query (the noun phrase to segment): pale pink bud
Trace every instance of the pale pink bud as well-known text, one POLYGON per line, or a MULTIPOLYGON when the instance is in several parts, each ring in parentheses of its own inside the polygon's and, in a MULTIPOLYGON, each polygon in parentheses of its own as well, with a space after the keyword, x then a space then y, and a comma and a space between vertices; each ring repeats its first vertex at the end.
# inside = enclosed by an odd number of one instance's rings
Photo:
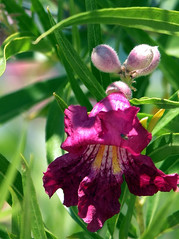
POLYGON ((142 44, 133 48, 128 57, 125 63, 126 70, 128 71, 132 71, 141 69, 145 68, 149 66, 153 58, 153 52, 152 47, 146 44, 142 44))
POLYGON ((120 92, 124 94, 127 99, 131 99, 132 95, 132 92, 129 86, 125 83, 121 81, 118 81, 114 82, 108 86, 106 90, 106 94, 108 95, 114 92, 120 92))
POLYGON ((152 49, 153 54, 153 58, 149 66, 143 69, 136 71, 136 73, 138 76, 147 75, 154 71, 157 66, 159 65, 160 59, 160 53, 157 46, 153 47, 151 47, 152 49))
POLYGON ((93 49, 93 51, 91 55, 91 59, 95 67, 101 71, 111 73, 117 73, 119 72, 121 68, 121 64, 118 58, 117 54, 114 50, 114 49, 107 45, 103 44, 101 45, 99 45, 93 49))

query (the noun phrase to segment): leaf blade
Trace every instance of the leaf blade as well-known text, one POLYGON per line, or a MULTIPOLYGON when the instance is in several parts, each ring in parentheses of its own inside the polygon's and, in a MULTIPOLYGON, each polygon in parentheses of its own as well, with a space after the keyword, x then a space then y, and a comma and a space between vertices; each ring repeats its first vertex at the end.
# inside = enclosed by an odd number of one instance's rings
POLYGON ((60 22, 36 39, 35 43, 36 43, 59 27, 61 29, 64 27, 70 26, 70 25, 91 23, 100 24, 112 24, 135 28, 145 30, 166 34, 179 36, 179 16, 178 12, 174 11, 150 7, 132 7, 128 8, 116 8, 102 9, 94 11, 77 14, 64 20, 60 22))
POLYGON ((63 76, 62 77, 51 79, 46 81, 40 82, 35 83, 24 88, 14 92, 1 97, 0 98, 0 122, 3 123, 18 115, 31 107, 37 103, 51 96, 52 96, 53 92, 60 87, 63 88, 66 84, 66 78, 67 77, 63 76))
POLYGON ((179 133, 174 133, 176 134, 166 134, 162 135, 157 138, 147 147, 146 152, 147 155, 150 156, 155 163, 163 160, 170 156, 175 155, 179 155, 179 133))

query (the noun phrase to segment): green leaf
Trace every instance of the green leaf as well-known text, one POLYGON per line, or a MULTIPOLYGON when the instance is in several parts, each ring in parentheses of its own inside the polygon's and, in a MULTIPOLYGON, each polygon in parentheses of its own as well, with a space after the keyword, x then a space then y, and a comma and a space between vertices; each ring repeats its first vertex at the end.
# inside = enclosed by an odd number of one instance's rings
POLYGON ((54 235, 46 228, 45 227, 45 231, 48 239, 59 239, 54 235))
POLYGON ((130 194, 130 199, 128 205, 128 207, 126 215, 124 219, 121 223, 119 233, 119 238, 127 239, 128 237, 129 230, 130 226, 133 213, 133 211, 135 204, 136 196, 132 194, 130 194))
POLYGON ((179 172, 179 155, 173 155, 175 156, 170 156, 164 161, 160 167, 160 171, 161 170, 166 173, 174 173, 179 172))
POLYGON ((148 7, 133 7, 127 8, 118 8, 102 9, 94 11, 77 14, 66 19, 60 22, 55 26, 50 29, 37 38, 36 43, 59 27, 61 29, 64 27, 77 24, 88 24, 92 23, 107 24, 112 24, 141 29, 164 34, 175 35, 179 36, 179 13, 176 11, 166 10, 158 8, 148 7))
POLYGON ((48 165, 50 163, 56 158, 63 153, 61 149, 60 146, 63 140, 64 132, 64 114, 60 109, 56 101, 52 102, 47 116, 46 129, 46 153, 48 165))
POLYGON ((170 133, 172 134, 166 134, 162 135, 157 138, 147 147, 146 152, 147 155, 152 158, 152 159, 155 163, 163 160, 173 155, 179 155, 179 133, 174 133, 176 134, 170 133))
MULTIPOLYGON (((49 20, 48 15, 45 11, 40 1, 38 0, 31 0, 31 1, 33 8, 33 9, 37 14, 41 23, 41 26, 42 24, 44 30, 47 31, 51 26, 49 20)), ((49 35, 49 39, 51 42, 54 47, 55 45, 55 40, 53 35, 49 35)))
POLYGON ((155 238, 159 235, 161 230, 165 224, 166 217, 168 216, 169 211, 172 204, 177 204, 178 198, 178 197, 177 193, 171 192, 173 193, 168 194, 167 200, 165 201, 164 205, 159 208, 153 217, 152 221, 151 222, 147 228, 139 239, 144 239, 155 238))
MULTIPOLYGON (((161 119, 160 119, 152 132, 152 134, 153 136, 157 134, 162 130, 166 128, 172 124, 174 123, 175 127, 174 132, 179 132, 179 128, 178 123, 175 123, 176 119, 177 121, 179 117, 179 109, 177 108, 174 109, 166 110, 161 119)), ((178 91, 176 92, 171 96, 169 100, 176 101, 178 101, 178 91)), ((168 132, 172 132, 174 131, 170 131, 168 132)))
MULTIPOLYGON (((80 46, 81 46, 79 31, 77 26, 75 25, 73 25, 72 28, 72 44, 74 48, 77 52, 80 52, 81 48, 80 46)), ((76 12, 76 8, 74 0, 70 0, 69 2, 70 14, 71 16, 75 14, 76 12)))
POLYGON ((77 233, 76 233, 72 235, 67 237, 67 239, 90 239, 93 237, 89 236, 90 235, 85 232, 79 232, 77 233))
MULTIPOLYGON (((7 200, 8 195, 9 191, 9 187, 15 188, 12 186, 15 178, 16 178, 17 168, 20 162, 20 155, 15 155, 14 159, 13 159, 12 163, 9 164, 5 175, 3 174, 1 175, 4 180, 1 181, 0 190, 1 197, 0 198, 0 209, 1 209, 3 205, 5 200, 7 200)), ((5 159, 1 154, 0 157, 1 160, 3 161, 1 162, 7 165, 7 161, 5 159)), ((4 167, 2 170, 6 170, 4 167)), ((20 191, 16 191, 16 193, 18 192, 20 191)), ((20 195, 21 197, 21 194, 20 195)))
MULTIPOLYGON (((61 51, 67 62, 71 67, 76 74, 77 74, 79 78, 88 89, 93 96, 98 100, 100 100, 105 97, 105 93, 104 90, 93 75, 88 68, 81 59, 71 44, 65 36, 61 31, 58 31, 58 33, 56 32, 57 41, 59 45, 61 51)), ((49 18, 52 19, 50 12, 49 13, 49 18)), ((53 22, 53 20, 50 21, 53 22)))
POLYGON ((116 227, 116 226, 119 216, 119 214, 117 214, 107 220, 107 225, 109 232, 111 236, 112 238, 115 231, 116 227))
POLYGON ((49 47, 49 46, 46 41, 43 41, 42 44, 38 44, 36 45, 32 44, 34 37, 30 36, 23 36, 23 34, 19 33, 15 33, 5 41, 6 44, 3 49, 2 55, 3 55, 0 59, 0 76, 3 74, 6 68, 6 62, 10 57, 18 54, 23 52, 32 51, 36 51, 41 52, 43 53, 51 50, 49 47))
POLYGON ((68 108, 68 106, 64 100, 58 95, 55 93, 53 93, 54 96, 62 112, 66 111, 64 110, 68 108))
POLYGON ((157 106, 159 108, 168 109, 175 108, 179 108, 179 102, 177 101, 173 101, 166 99, 156 98, 143 97, 139 99, 135 98, 131 99, 130 102, 131 103, 135 105, 148 104, 153 104, 157 106))
POLYGON ((21 29, 21 31, 26 31, 30 32, 34 35, 37 36, 39 33, 39 29, 38 31, 37 25, 32 19, 25 11, 20 5, 21 4, 17 4, 15 0, 11 0, 5 1, 7 0, 2 0, 2 2, 5 6, 7 11, 9 14, 13 14, 13 17, 16 18, 21 29))
POLYGON ((11 236, 10 238, 9 234, 5 228, 2 228, 2 226, 0 226, 0 238, 5 239, 11 239, 11 236))
MULTIPOLYGON (((69 65, 63 53, 64 52, 60 50, 61 48, 61 47, 58 43, 58 39, 60 36, 58 31, 53 32, 55 33, 56 40, 57 50, 60 56, 60 58, 64 65, 67 75, 67 77, 70 83, 72 89, 78 101, 82 106, 86 106, 86 107, 89 112, 92 108, 92 106, 88 99, 81 89, 78 82, 75 77, 74 74, 72 67, 69 65)), ((49 11, 49 17, 52 27, 55 23, 55 22, 52 16, 49 11)), ((58 102, 58 99, 57 100, 58 102)))
POLYGON ((20 234, 20 226, 21 216, 22 208, 19 200, 15 192, 11 189, 10 188, 10 192, 12 197, 12 233, 15 235, 19 236, 20 234))
POLYGON ((26 170, 24 166, 24 170, 22 170, 22 179, 23 183, 24 197, 22 207, 21 221, 20 234, 20 239, 25 239, 23 238, 31 239, 31 205, 30 200, 31 202, 31 196, 29 198, 29 195, 31 195, 30 181, 30 175, 29 170, 26 170))
MULTIPOLYGON (((12 190, 14 191, 17 197, 21 202, 23 198, 23 193, 22 180, 20 172, 17 169, 16 171, 16 175, 14 180, 12 184, 11 185, 12 190)), ((0 155, 0 166, 1 164, 0 171, 0 185, 2 185, 2 183, 6 178, 7 171, 9 167, 11 164, 1 153, 0 155)), ((12 204, 12 202, 9 198, 8 202, 11 206, 12 204)))
POLYGON ((24 166, 23 175, 24 179, 24 183, 25 189, 26 190, 30 192, 30 196, 29 198, 27 193, 26 204, 27 207, 29 204, 31 215, 31 222, 33 235, 34 239, 47 239, 47 237, 45 231, 44 223, 43 222, 41 213, 38 202, 35 189, 31 176, 30 169, 25 159, 23 157, 24 166))
MULTIPOLYGON (((152 134, 153 136, 158 134, 160 131, 161 130, 165 128, 173 121, 177 118, 178 118, 179 114, 179 109, 177 108, 175 109, 173 109, 166 111, 155 127, 152 132, 152 134)), ((178 131, 179 128, 177 127, 175 130, 175 132, 178 131)))
POLYGON ((159 232, 161 233, 169 229, 171 229, 179 225, 179 211, 177 211, 175 212, 171 215, 166 218, 166 221, 163 226, 161 231, 159 232))
POLYGON ((0 97, 0 123, 6 122, 8 120, 20 114, 34 105, 39 102, 51 96, 52 96, 53 92, 60 87, 63 88, 66 84, 66 77, 61 77, 48 80, 43 82, 39 82, 28 86, 24 88, 4 96, 0 97))
MULTIPOLYGON (((91 59, 91 54, 94 48, 98 45, 102 44, 102 40, 101 29, 99 24, 88 24, 87 27, 88 46, 89 52, 89 56, 91 59)), ((111 83, 109 74, 99 71, 91 62, 91 68, 94 75, 99 82, 103 85, 104 89, 111 83)), ((97 1, 95 0, 85 0, 86 8, 87 11, 90 11, 97 10, 97 1)))

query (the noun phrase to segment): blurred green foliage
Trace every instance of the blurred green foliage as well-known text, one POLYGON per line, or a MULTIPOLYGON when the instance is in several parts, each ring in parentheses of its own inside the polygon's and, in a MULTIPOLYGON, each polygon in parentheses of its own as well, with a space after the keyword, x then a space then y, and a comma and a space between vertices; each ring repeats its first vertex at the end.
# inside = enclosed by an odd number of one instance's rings
POLYGON ((66 209, 56 194, 49 200, 43 189, 42 181, 43 171, 47 169, 47 164, 63 153, 59 146, 64 139, 63 110, 68 104, 80 104, 87 107, 89 112, 94 102, 101 99, 105 96, 105 89, 110 83, 119 79, 118 75, 102 73, 91 65, 90 57, 92 49, 97 45, 103 43, 113 46, 119 55, 122 62, 135 45, 144 43, 158 46, 161 53, 161 61, 158 69, 150 76, 141 77, 136 80, 135 87, 137 91, 133 93, 132 105, 140 105, 140 118, 148 117, 147 126, 152 121, 152 116, 161 108, 166 108, 165 112, 153 130, 153 140, 146 150, 147 154, 151 156, 158 167, 166 173, 172 173, 179 172, 179 111, 178 104, 179 46, 178 41, 179 33, 179 4, 177 0, 148 0, 144 1, 122 0, 64 0, 1 0, 0 15, 0 117, 0 193, 1 197, 0 202, 1 207, 0 218, 0 238, 36 238, 85 238, 138 238, 142 239, 146 238, 175 239, 179 237, 179 193, 159 193, 151 197, 133 198, 123 184, 121 200, 121 213, 108 220, 102 229, 95 233, 89 233, 85 225, 77 215, 76 208, 66 209), (143 227, 142 231, 137 215, 141 211, 143 215, 143 227))

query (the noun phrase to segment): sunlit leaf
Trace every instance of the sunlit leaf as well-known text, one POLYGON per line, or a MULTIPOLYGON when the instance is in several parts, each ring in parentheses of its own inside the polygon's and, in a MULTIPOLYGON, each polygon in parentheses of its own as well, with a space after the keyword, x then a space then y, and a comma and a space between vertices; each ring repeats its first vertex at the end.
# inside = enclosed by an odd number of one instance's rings
POLYGON ((179 108, 179 101, 172 101, 167 99, 163 99, 154 97, 152 98, 147 97, 143 97, 139 99, 135 98, 131 99, 130 102, 135 105, 150 104, 156 105, 159 108, 168 109, 175 108, 179 108))
POLYGON ((3 74, 6 68, 6 61, 11 57, 20 53, 29 51, 33 51, 42 52, 42 53, 50 51, 49 45, 44 41, 40 44, 35 45, 33 44, 32 43, 34 39, 34 37, 26 35, 27 36, 22 36, 24 35, 20 33, 16 33, 10 37, 5 41, 7 42, 5 45, 3 49, 1 49, 0 64, 0 76, 3 74))
POLYGON ((26 160, 23 157, 24 167, 23 174, 25 190, 26 192, 26 190, 30 192, 30 197, 28 198, 27 199, 25 206, 29 206, 30 207, 29 210, 31 214, 31 222, 33 235, 34 239, 47 239, 47 237, 45 231, 44 223, 43 222, 41 213, 37 198, 35 188, 31 177, 30 168, 27 164, 26 160))
POLYGON ((2 123, 20 114, 28 109, 37 103, 53 95, 53 92, 60 87, 64 87, 66 83, 66 77, 58 77, 60 78, 56 78, 41 82, 35 83, 24 88, 14 92, 1 97, 0 98, 0 122, 2 123))
POLYGON ((67 237, 67 239, 91 239, 94 237, 88 236, 90 235, 85 232, 77 232, 79 233, 75 233, 72 235, 67 237))
POLYGON ((46 129, 46 152, 47 162, 50 163, 56 158, 62 154, 62 150, 61 150, 60 146, 63 140, 64 132, 64 114, 60 109, 56 101, 53 101, 51 105, 47 116, 46 129))
POLYGON ((109 24, 122 25, 120 26, 131 27, 160 33, 179 35, 179 13, 175 11, 170 11, 162 9, 149 7, 133 7, 125 8, 118 8, 102 9, 94 11, 77 14, 66 19, 60 22, 49 30, 41 35, 41 36, 37 38, 36 43, 56 29, 65 27, 76 24, 88 24, 92 23, 109 24))
MULTIPOLYGON (((89 57, 91 58, 91 54, 93 49, 94 48, 98 45, 102 44, 103 43, 102 40, 101 28, 99 24, 88 24, 87 27, 88 46, 89 53, 89 57)), ((109 74, 101 72, 91 63, 91 68, 94 75, 99 82, 103 85, 104 89, 111 83, 109 74)), ((90 11, 97 10, 97 1, 95 0, 85 0, 86 10, 86 11, 90 11)))
MULTIPOLYGON (((60 31, 56 31, 54 32, 55 36, 55 39, 57 47, 57 50, 59 54, 60 59, 62 62, 65 68, 67 75, 67 77, 70 83, 72 89, 75 95, 75 96, 79 103, 80 104, 83 106, 86 106, 87 110, 90 111, 92 107, 92 106, 84 92, 80 88, 78 80, 76 80, 74 72, 72 68, 68 63, 68 62, 65 57, 63 51, 62 52, 61 47, 58 43, 58 38, 60 37, 59 32, 60 31)), ((49 11, 49 16, 50 22, 52 26, 55 25, 55 21, 49 11)), ((60 100, 59 102, 57 97, 57 100, 60 104, 60 100)), ((67 108, 66 106, 64 109, 67 108)), ((62 110, 64 111, 63 108, 62 110)))
POLYGON ((166 222, 164 224, 162 228, 161 233, 165 231, 166 230, 171 229, 179 225, 179 211, 174 212, 172 215, 171 215, 166 218, 166 222))
MULTIPOLYGON (((13 190, 16 194, 19 200, 21 201, 23 199, 23 195, 22 180, 20 172, 16 170, 16 175, 12 185, 11 186, 13 190)), ((11 163, 1 154, 0 155, 0 166, 1 164, 0 171, 0 186, 2 183, 6 178, 6 174, 9 167, 11 163)), ((12 202, 9 198, 8 202, 11 206, 12 202)))
POLYGON ((151 222, 148 226, 146 230, 145 230, 143 234, 139 239, 143 239, 156 238, 160 233, 162 229, 166 222, 166 218, 169 212, 171 205, 177 203, 178 199, 178 194, 176 193, 168 193, 168 195, 167 199, 164 203, 160 208, 161 209, 157 209, 157 211, 153 217, 152 221, 151 222))
POLYGON ((129 200, 127 212, 125 218, 124 216, 124 220, 121 223, 119 233, 119 237, 125 239, 129 238, 128 237, 129 230, 132 216, 133 214, 134 205, 135 205, 136 196, 132 194, 130 194, 130 198, 129 200))
POLYGON ((164 161, 160 167, 160 171, 161 170, 166 173, 174 173, 179 172, 179 155, 173 155, 175 156, 170 156, 164 161))
POLYGON ((155 163, 163 160, 173 155, 179 155, 179 133, 172 134, 172 133, 170 134, 166 134, 162 135, 157 138, 147 147, 146 152, 147 155, 150 156, 155 163))
MULTIPOLYGON (((153 137, 155 135, 156 135, 162 130, 166 128, 176 121, 176 123, 174 127, 174 130, 172 131, 171 129, 171 131, 169 130, 168 132, 179 132, 179 126, 178 122, 179 116, 179 108, 174 108, 176 109, 170 109, 165 111, 165 113, 164 113, 162 118, 160 119, 155 127, 152 132, 153 137)), ((171 96, 169 100, 176 101, 178 101, 178 91, 176 92, 171 96)))
MULTIPOLYGON (((76 73, 79 78, 88 89, 93 96, 98 100, 100 100, 105 97, 105 93, 103 88, 102 87, 91 72, 86 65, 82 60, 71 44, 65 36, 61 31, 58 31, 58 35, 56 32, 57 43, 58 42, 60 49, 67 62, 71 67, 75 73, 76 73)), ((50 20, 52 16, 51 15, 49 11, 49 14, 50 20)))

